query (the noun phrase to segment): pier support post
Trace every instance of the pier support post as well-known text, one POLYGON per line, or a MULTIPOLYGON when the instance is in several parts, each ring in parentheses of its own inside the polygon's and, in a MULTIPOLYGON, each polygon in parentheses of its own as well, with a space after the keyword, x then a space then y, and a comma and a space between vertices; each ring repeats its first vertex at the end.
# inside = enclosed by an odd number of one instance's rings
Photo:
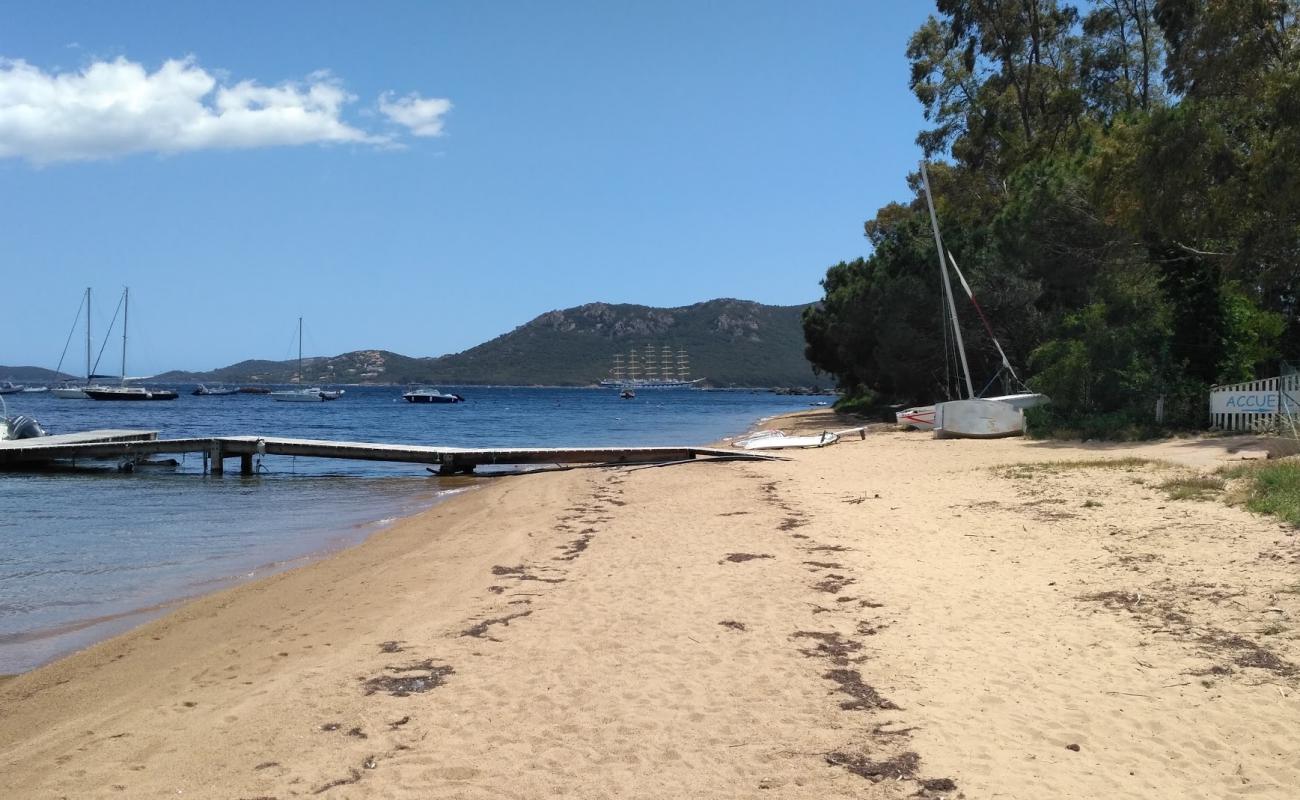
POLYGON ((210 472, 213 475, 222 475, 224 472, 223 454, 221 444, 216 441, 209 446, 210 472))
POLYGON ((250 454, 244 454, 240 456, 240 471, 241 475, 248 476, 254 474, 253 463, 253 456, 250 454))

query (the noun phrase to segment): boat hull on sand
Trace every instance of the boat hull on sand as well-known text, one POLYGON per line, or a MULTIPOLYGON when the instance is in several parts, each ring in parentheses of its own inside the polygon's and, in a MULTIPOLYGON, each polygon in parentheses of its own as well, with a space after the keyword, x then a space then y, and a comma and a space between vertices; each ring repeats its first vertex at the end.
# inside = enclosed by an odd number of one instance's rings
POLYGON ((968 399, 935 404, 935 435, 939 438, 969 438, 980 439, 1001 438, 1022 435, 1024 431, 1024 415, 1022 410, 1000 401, 983 399, 968 399))

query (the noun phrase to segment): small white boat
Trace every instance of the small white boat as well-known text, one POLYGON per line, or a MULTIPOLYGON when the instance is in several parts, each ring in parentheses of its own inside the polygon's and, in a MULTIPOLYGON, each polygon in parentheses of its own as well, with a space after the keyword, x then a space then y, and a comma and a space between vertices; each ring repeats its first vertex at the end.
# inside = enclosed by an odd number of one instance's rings
POLYGON ((45 393, 50 392, 50 388, 46 386, 27 386, 21 391, 26 394, 45 393))
POLYGON ((825 431, 818 435, 806 436, 789 436, 779 430, 769 430, 756 433, 731 442, 733 446, 748 450, 780 449, 797 448, 816 448, 836 443, 839 439, 839 435, 833 432, 825 431))
POLYGON ((69 386, 53 387, 50 392, 54 397, 62 399, 89 399, 89 395, 84 391, 82 387, 69 386))
POLYGON ((18 393, 23 391, 25 387, 20 384, 15 384, 9 381, 0 382, 0 395, 18 393))
POLYGON ((281 402, 319 402, 339 399, 345 390, 330 391, 315 387, 305 389, 273 391, 269 394, 273 400, 281 402))
POLYGON ((429 387, 418 387, 402 393, 402 398, 411 403, 438 404, 458 403, 465 401, 462 396, 452 393, 442 393, 437 389, 429 387))
POLYGON ((921 430, 933 430, 935 421, 935 405, 929 405, 910 408, 897 412, 896 417, 897 423, 905 427, 921 430))

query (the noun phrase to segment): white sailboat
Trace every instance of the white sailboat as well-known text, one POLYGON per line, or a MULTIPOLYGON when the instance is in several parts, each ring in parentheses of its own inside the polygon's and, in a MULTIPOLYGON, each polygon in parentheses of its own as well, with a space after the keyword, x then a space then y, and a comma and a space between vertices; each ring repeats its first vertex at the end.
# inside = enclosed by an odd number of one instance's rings
MULTIPOLYGON (((269 394, 273 400, 281 402, 319 402, 339 399, 345 390, 330 391, 324 390, 318 387, 274 391, 269 394)), ((302 363, 302 318, 298 317, 298 364, 296 380, 300 384, 303 380, 302 363)))
POLYGON ((896 419, 900 424, 924 430, 933 430, 939 438, 996 438, 1020 435, 1024 432, 1024 409, 1048 402, 1046 395, 1030 392, 986 398, 975 397, 948 273, 948 261, 956 272, 964 290, 979 314, 1001 357, 1003 367, 1015 380, 1019 380, 951 253, 947 253, 947 261, 935 212, 926 167, 923 161, 920 166, 927 203, 938 254, 944 291, 967 391, 967 398, 905 409, 897 413, 896 419))
MULTIPOLYGON (((85 312, 86 358, 86 386, 90 386, 92 371, 91 357, 92 353, 91 340, 91 318, 90 314, 91 300, 91 287, 86 287, 82 306, 85 312)), ((51 393, 54 397, 62 399, 89 399, 83 388, 66 384, 51 388, 51 393)), ((61 357, 55 372, 60 372, 64 357, 61 357)), ((69 335, 69 341, 75 328, 77 320, 74 320, 73 328, 69 335)), ((64 354, 66 355, 67 348, 66 343, 64 354)), ((79 308, 78 317, 80 317, 81 310, 79 308)))

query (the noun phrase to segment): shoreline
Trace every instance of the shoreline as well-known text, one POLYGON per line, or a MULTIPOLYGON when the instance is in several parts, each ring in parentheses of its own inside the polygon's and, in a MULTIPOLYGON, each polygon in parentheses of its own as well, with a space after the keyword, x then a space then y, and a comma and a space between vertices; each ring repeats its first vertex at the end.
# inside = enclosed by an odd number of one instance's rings
MULTIPOLYGON (((388 513, 377 519, 352 523, 348 529, 375 528, 359 539, 336 530, 310 551, 285 560, 262 563, 241 574, 228 574, 205 579, 189 587, 194 590, 148 605, 87 619, 75 620, 55 626, 0 637, 0 643, 39 641, 71 635, 101 625, 113 626, 109 630, 77 640, 76 644, 22 671, 0 674, 15 677, 49 666, 86 649, 129 633, 139 626, 178 610, 187 604, 237 586, 266 579, 282 572, 295 570, 365 544, 372 537, 395 525, 418 516, 462 493, 480 489, 489 484, 485 475, 438 479, 450 486, 438 489, 434 497, 416 504, 413 509, 388 513), (129 624, 113 625, 131 619, 129 624)), ((732 440, 755 430, 771 421, 787 417, 796 417, 805 412, 797 411, 761 417, 743 431, 718 439, 713 446, 724 446, 732 440)), ((479 388, 538 388, 537 387, 511 387, 478 387, 479 388)), ((543 387, 548 388, 599 388, 595 387, 543 387)))
POLYGON ((432 495, 417 501, 414 494, 404 502, 404 508, 395 515, 392 507, 372 509, 373 519, 349 521, 345 526, 314 529, 310 536, 310 549, 295 555, 198 578, 177 588, 181 591, 152 603, 92 617, 71 620, 54 625, 0 636, 0 646, 15 646, 71 637, 69 645, 53 648, 54 654, 23 670, 4 674, 19 676, 50 665, 95 645, 129 633, 138 627, 182 608, 187 604, 234 587, 297 569, 361 545, 370 538, 404 519, 416 516, 453 497, 477 487, 456 479, 453 486, 436 490, 432 495), (105 629, 87 634, 86 632, 101 627, 105 629))
MULTIPOLYGON (((535 473, 452 498, 318 562, 203 597, 123 635, 16 678, 0 679, 0 793, 26 797, 298 796, 629 796, 903 797, 908 796, 1219 797, 1239 791, 1283 799, 1300 780, 1294 719, 1300 711, 1300 646, 1292 628, 1263 633, 1261 618, 1300 616, 1300 594, 1288 594, 1300 541, 1269 520, 1227 505, 1166 500, 1158 484, 1187 467, 1114 461, 1135 455, 1213 465, 1231 443, 1198 441, 1101 447, 1006 440, 988 443, 875 430, 865 440, 785 453, 787 461, 535 473), (1119 466, 1087 467, 1102 457, 1119 466)), ((763 421, 797 430, 841 427, 824 408, 763 421)))

